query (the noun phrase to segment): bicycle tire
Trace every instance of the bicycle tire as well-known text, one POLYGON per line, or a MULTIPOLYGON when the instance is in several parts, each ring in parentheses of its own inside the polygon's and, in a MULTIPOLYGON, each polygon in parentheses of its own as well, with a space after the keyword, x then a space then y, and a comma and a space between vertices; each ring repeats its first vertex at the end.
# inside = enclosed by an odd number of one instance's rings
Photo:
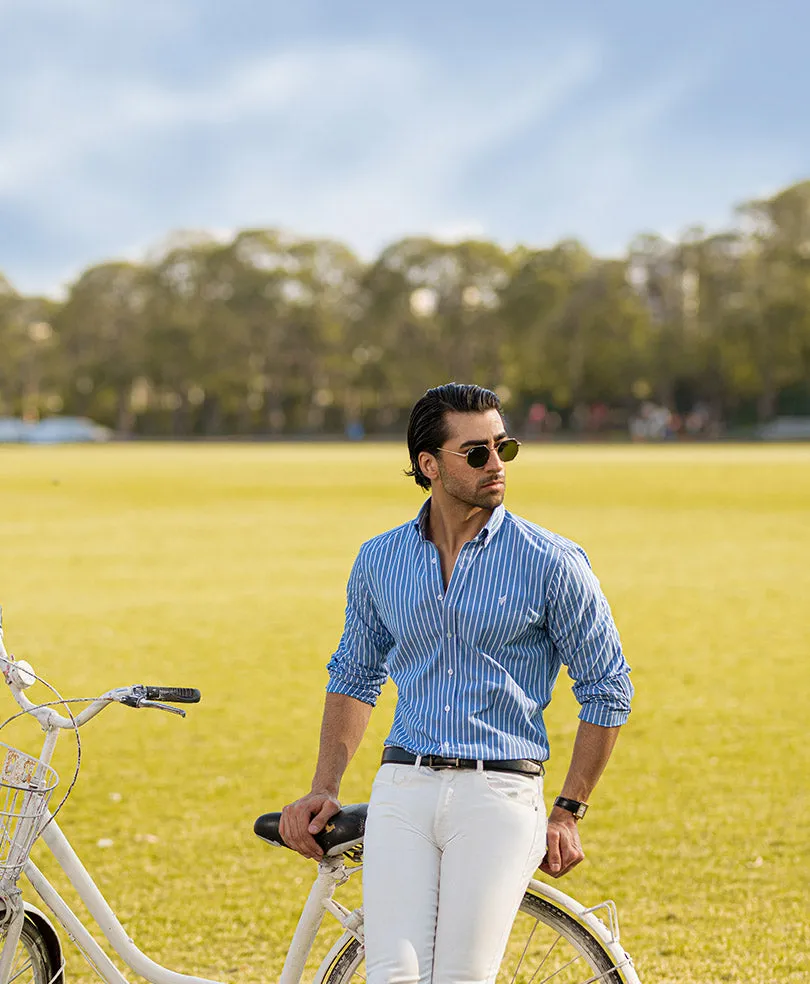
POLYGON ((64 975, 61 967, 55 963, 49 942, 36 922, 27 915, 24 920, 9 976, 9 984, 64 984, 64 975))
MULTIPOLYGON (((527 968, 522 977, 518 977, 518 969, 511 975, 502 963, 497 979, 497 984, 519 980, 536 984, 553 979, 556 984, 589 984, 598 980, 602 984, 625 984, 625 979, 612 955, 607 951, 601 941, 577 920, 545 898, 528 891, 524 894, 507 949, 507 957, 514 946, 520 947, 522 941, 514 939, 522 914, 564 940, 576 955, 570 964, 565 963, 566 957, 561 960, 542 977, 536 969, 527 968), (580 974, 579 968, 566 976, 566 969, 573 966, 582 957, 587 965, 580 974)), ((364 958, 363 945, 355 938, 351 938, 335 956, 323 980, 323 984, 350 984, 364 958)), ((557 947, 555 941, 547 949, 549 953, 557 947)))

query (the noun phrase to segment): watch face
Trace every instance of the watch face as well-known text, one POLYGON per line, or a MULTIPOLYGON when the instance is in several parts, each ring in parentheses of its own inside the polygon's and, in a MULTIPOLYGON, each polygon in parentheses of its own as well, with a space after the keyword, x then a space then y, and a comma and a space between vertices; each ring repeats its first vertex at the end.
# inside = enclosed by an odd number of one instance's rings
POLYGON ((559 806, 569 812, 578 820, 583 818, 588 808, 588 804, 562 797, 557 797, 554 805, 559 806))

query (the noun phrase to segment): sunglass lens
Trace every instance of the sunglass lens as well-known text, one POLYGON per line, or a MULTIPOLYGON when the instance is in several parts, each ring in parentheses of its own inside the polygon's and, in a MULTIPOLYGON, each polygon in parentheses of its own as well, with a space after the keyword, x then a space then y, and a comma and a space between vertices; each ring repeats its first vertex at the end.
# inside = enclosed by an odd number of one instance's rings
POLYGON ((483 468, 488 462, 490 454, 490 449, 486 446, 477 446, 470 449, 467 453, 467 462, 469 466, 475 469, 483 468))
POLYGON ((514 460, 518 454, 519 446, 519 442, 515 439, 509 439, 502 442, 498 447, 498 454, 502 461, 507 462, 514 460))

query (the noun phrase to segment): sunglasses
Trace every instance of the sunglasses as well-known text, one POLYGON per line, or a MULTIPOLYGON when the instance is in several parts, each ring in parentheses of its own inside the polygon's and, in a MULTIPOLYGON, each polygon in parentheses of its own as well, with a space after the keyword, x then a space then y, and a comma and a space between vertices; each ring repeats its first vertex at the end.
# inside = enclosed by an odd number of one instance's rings
MULTIPOLYGON (((492 450, 487 444, 473 446, 465 452, 459 452, 444 448, 438 448, 437 450, 466 458, 467 464, 474 469, 480 469, 486 466, 489 460, 492 450)), ((517 439, 509 438, 499 443, 495 449, 501 461, 508 462, 515 459, 519 451, 520 443, 517 439)))

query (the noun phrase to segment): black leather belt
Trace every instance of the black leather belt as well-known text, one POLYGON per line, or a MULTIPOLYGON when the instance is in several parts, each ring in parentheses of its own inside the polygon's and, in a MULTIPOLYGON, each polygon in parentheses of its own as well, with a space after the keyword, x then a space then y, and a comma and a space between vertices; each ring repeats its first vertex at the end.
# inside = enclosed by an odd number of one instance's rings
MULTIPOLYGON (((512 772, 532 776, 543 776, 545 771, 543 762, 539 760, 525 759, 516 759, 512 760, 484 760, 482 764, 483 770, 494 771, 512 772)), ((478 769, 478 760, 434 755, 422 755, 419 765, 434 769, 478 769)), ((400 747, 390 746, 384 748, 380 764, 399 764, 412 765, 416 764, 418 756, 400 747)))

